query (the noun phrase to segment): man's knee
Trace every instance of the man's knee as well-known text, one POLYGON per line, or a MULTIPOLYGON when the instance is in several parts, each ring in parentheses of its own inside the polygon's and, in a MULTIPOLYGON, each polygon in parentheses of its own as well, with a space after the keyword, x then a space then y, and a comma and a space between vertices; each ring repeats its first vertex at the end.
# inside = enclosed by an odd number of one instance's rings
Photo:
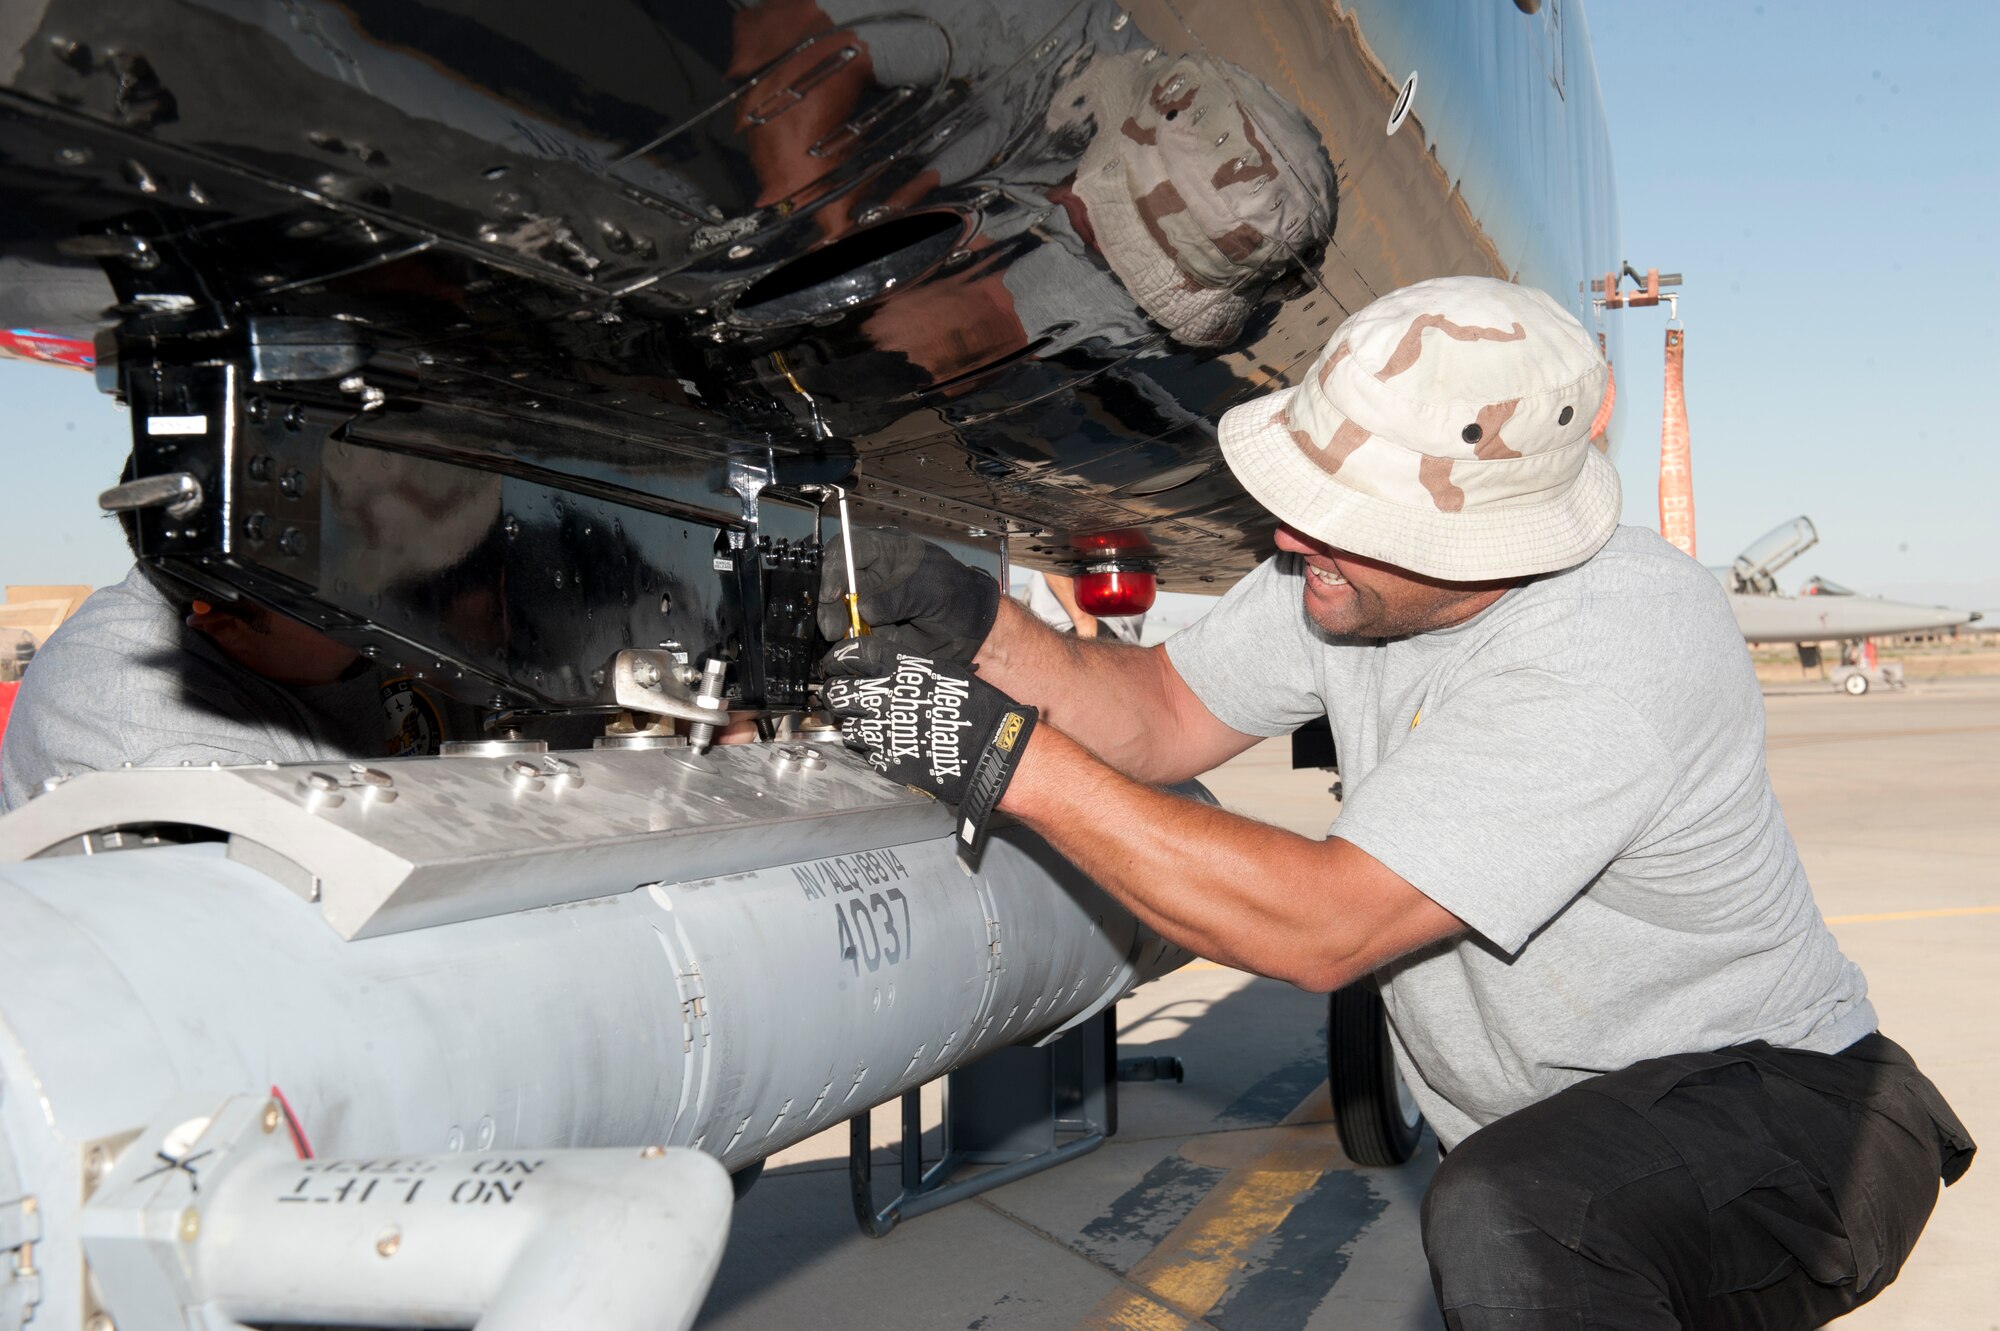
POLYGON ((1544 1307, 1567 1300, 1571 1294, 1575 1220, 1588 1201, 1558 1167, 1510 1149, 1512 1133, 1495 1133, 1496 1124, 1466 1140, 1441 1162, 1423 1202, 1421 1221, 1424 1244, 1440 1306, 1447 1310, 1469 1304, 1491 1307, 1544 1307))
POLYGON ((1656 1213, 1638 1221, 1631 1209, 1677 1212, 1678 1191, 1668 1185, 1680 1162, 1627 1108, 1600 1096, 1566 1093, 1494 1123, 1471 1136, 1442 1161, 1425 1198, 1422 1215, 1424 1244, 1440 1306, 1452 1327, 1517 1324, 1544 1328, 1587 1324, 1589 1311, 1611 1303, 1633 1327, 1653 1324, 1672 1302, 1655 1244, 1642 1232, 1685 1219, 1656 1213))

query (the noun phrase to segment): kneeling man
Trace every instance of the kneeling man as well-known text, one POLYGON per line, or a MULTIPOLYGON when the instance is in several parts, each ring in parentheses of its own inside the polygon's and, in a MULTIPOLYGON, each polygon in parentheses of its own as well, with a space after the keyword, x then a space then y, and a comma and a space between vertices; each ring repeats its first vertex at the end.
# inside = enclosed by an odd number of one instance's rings
MULTIPOLYGON (((861 609, 877 634, 835 646, 827 694, 848 739, 889 776, 960 806, 968 838, 995 804, 1037 831, 1161 934, 1203 956, 1320 991, 1377 976, 1400 1069, 1447 1150, 1424 1206, 1424 1239, 1444 1320, 1453 1328, 1811 1327, 1865 1302, 1894 1280, 1946 1182, 1969 1166, 1974 1144, 1933 1085, 1878 1027, 1862 975, 1824 926, 1764 768, 1762 695, 1717 579, 1652 533, 1620 526, 1617 474, 1588 438, 1607 372, 1593 338, 1548 296, 1493 279, 1443 278, 1390 293, 1345 321, 1300 385, 1235 408, 1219 424, 1223 453, 1246 491, 1275 515, 1277 551, 1192 627, 1155 650, 1056 635, 1002 596, 991 580, 908 536, 878 532, 856 546, 861 609), (1328 839, 1315 842, 1160 790, 1324 714, 1341 758, 1346 799, 1328 839)), ((838 633, 845 571, 836 561, 824 588, 829 635, 838 633)))

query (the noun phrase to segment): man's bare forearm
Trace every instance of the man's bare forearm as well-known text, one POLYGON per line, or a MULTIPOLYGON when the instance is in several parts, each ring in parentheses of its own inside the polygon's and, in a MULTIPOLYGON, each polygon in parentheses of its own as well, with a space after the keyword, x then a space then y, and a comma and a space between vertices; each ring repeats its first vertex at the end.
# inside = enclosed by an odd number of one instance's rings
POLYGON ((1176 782, 1207 769, 1208 763, 1192 767, 1204 746, 1185 743, 1178 723, 1188 700, 1161 648, 1146 649, 1104 638, 1085 640, 1056 632, 1010 600, 1002 600, 995 624, 976 660, 981 677, 1013 697, 1038 708, 1045 719, 1090 749, 1104 762, 1137 780, 1157 784, 1176 782))
POLYGON ((1036 728, 1001 807, 1028 825, 1163 937, 1203 956, 1318 991, 1335 989, 1420 946, 1460 932, 1464 925, 1366 853, 1341 840, 1316 841, 1141 785, 1109 770, 1053 728, 1036 728))

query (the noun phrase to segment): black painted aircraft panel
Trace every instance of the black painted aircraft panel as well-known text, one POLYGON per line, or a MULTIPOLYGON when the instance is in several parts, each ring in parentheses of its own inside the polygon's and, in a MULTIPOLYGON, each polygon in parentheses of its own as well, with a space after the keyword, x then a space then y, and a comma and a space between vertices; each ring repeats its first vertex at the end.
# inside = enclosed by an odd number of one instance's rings
POLYGON ((744 468, 777 489, 852 478, 862 516, 979 543, 1005 534, 1015 562, 1058 568, 1109 538, 1155 561, 1166 588, 1220 589, 1267 549, 1268 522, 1221 465, 1213 423, 1227 407, 1292 381, 1344 316, 1383 290, 1440 273, 1492 273, 1542 285, 1596 328, 1588 284, 1619 258, 1602 114, 1577 1, 1338 5, 1305 0, 990 0, 500 3, 483 0, 51 0, 0 14, 0 321, 96 339, 105 386, 210 422, 198 436, 136 436, 142 469, 202 464, 225 502, 194 525, 147 520, 147 554, 203 585, 257 596, 374 649, 432 663, 467 696, 562 707, 586 702, 591 669, 619 645, 741 652, 743 609, 720 565, 759 539, 742 494, 744 468), (319 512, 289 523, 248 472, 265 435, 298 452, 319 512), (524 598, 509 558, 531 526, 546 585, 524 598), (1420 74, 1406 119, 1389 129, 1412 68, 1420 74), (655 622, 666 582, 681 588, 671 623, 655 622), (555 520, 556 495, 596 520, 555 520))

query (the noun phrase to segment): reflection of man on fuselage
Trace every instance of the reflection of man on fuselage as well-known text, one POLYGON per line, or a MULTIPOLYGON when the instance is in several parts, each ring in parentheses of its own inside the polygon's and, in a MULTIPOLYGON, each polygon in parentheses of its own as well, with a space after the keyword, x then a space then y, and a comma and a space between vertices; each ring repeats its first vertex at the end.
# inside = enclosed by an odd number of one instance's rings
MULTIPOLYGON (((1446 1149, 1422 1213, 1434 1288, 1449 1328, 1812 1328, 1870 1299, 1894 1279, 1946 1182, 1969 1167, 1974 1147, 1963 1125, 1905 1051, 1880 1033, 1863 977, 1825 927, 1764 769, 1762 699, 1729 606, 1713 576, 1648 531, 1620 527, 1617 474, 1589 438, 1607 374, 1594 339, 1549 296, 1493 279, 1457 276, 1390 292, 1344 321, 1296 387, 1233 408, 1218 427, 1224 456, 1245 490, 1276 517, 1278 549, 1194 626, 1153 650, 1057 635, 939 549, 890 531, 855 546, 861 612, 876 630, 829 652, 827 696, 849 742, 888 776, 957 806, 960 839, 974 852, 996 807, 1040 834, 1167 940, 1207 957, 1319 991, 1377 980, 1398 1067, 1446 1149), (1345 800, 1328 839, 1314 841, 1160 790, 1324 716, 1342 759, 1345 800), (869 680, 913 659, 966 689, 955 705, 980 756, 968 778, 945 780, 873 741, 869 680)), ((824 572, 822 621, 837 630, 847 573, 837 553, 824 572)))

